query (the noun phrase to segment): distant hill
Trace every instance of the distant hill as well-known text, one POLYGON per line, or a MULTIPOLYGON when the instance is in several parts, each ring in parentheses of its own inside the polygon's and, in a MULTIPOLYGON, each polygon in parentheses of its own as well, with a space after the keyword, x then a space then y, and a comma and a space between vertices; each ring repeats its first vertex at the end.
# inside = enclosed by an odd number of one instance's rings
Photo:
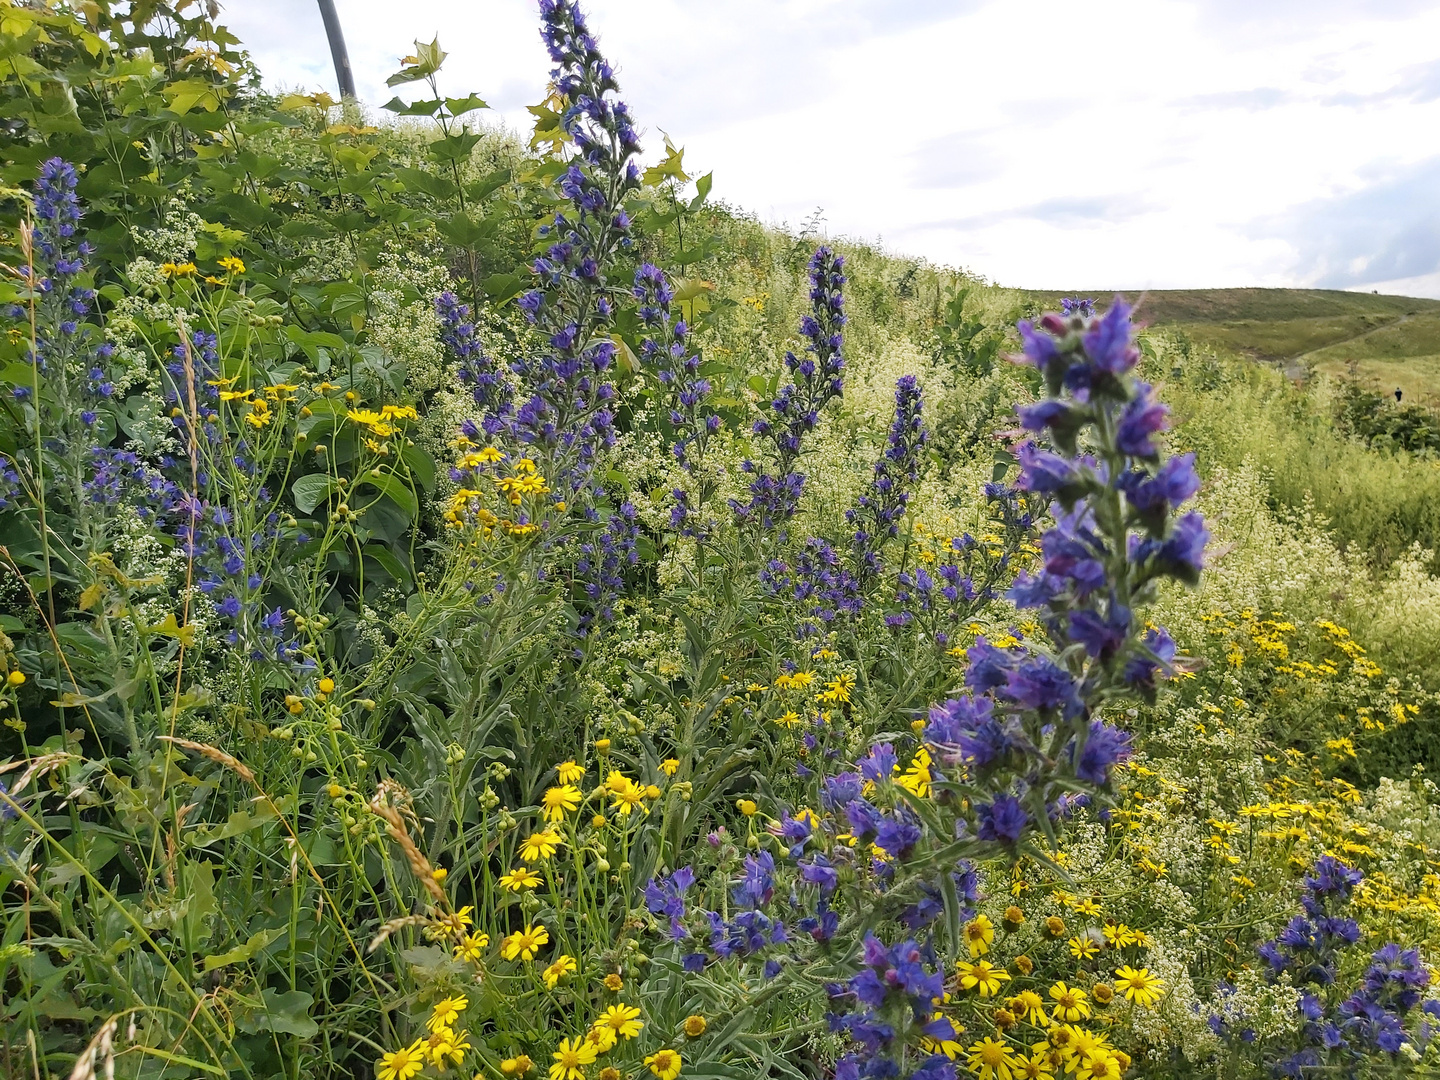
MULTIPOLYGON (((1353 370, 1357 377, 1388 392, 1399 386, 1410 400, 1440 401, 1440 300, 1328 290, 1238 288, 1206 290, 1156 290, 1127 297, 1139 304, 1138 315, 1150 325, 1183 330, 1195 340, 1280 366, 1295 377, 1310 368, 1342 375, 1353 370)), ((1113 294, 1105 290, 1094 292, 1027 292, 1047 306, 1056 306, 1061 296, 1090 296, 1103 300, 1113 294)))

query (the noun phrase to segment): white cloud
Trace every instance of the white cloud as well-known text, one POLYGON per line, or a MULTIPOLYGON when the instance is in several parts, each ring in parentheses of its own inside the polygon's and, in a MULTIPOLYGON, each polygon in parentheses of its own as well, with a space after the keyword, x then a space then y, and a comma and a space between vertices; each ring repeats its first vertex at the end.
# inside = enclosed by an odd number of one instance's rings
MULTIPOLYGON (((1373 288, 1367 272, 1440 296, 1433 192, 1424 188, 1440 155, 1440 79, 1431 44, 1440 36, 1440 7, 1424 0, 1100 0, 1084 5, 1053 0, 591 0, 586 9, 653 149, 662 129, 687 148, 687 164, 716 173, 715 195, 774 220, 797 222, 821 206, 831 231, 884 241, 893 249, 972 269, 1003 283, 1045 288, 1341 284, 1373 288)), ((337 0, 362 100, 377 107, 393 94, 383 84, 414 38, 438 36, 449 53, 441 90, 480 93, 517 131, 528 125, 524 105, 540 100, 548 71, 532 0, 337 0)), ((334 78, 318 14, 307 0, 235 0, 225 16, 273 83, 333 89, 334 78)))

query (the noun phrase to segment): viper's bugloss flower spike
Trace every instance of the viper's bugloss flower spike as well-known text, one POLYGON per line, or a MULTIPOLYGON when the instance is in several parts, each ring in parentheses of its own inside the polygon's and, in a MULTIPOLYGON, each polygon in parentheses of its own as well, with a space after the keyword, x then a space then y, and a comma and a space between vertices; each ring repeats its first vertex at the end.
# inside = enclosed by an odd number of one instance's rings
POLYGON ((752 432, 772 442, 775 452, 774 472, 765 471, 748 460, 742 468, 757 475, 750 485, 750 502, 729 501, 738 522, 784 537, 784 527, 796 511, 806 478, 794 468, 802 453, 804 436, 813 431, 825 406, 843 393, 843 328, 845 324, 843 287, 847 280, 843 272, 845 259, 824 245, 816 250, 809 264, 811 312, 800 320, 800 334, 807 342, 803 357, 787 351, 784 361, 793 378, 770 403, 772 419, 757 419, 752 432))

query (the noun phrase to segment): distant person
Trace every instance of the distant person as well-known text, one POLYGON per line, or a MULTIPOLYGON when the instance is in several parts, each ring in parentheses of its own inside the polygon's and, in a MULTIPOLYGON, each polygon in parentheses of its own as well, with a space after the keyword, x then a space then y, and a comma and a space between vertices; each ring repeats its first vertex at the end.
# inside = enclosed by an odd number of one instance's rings
POLYGON ((1394 392, 1395 399, 1397 403, 1401 402, 1402 396, 1402 388, 1397 387, 1394 392))

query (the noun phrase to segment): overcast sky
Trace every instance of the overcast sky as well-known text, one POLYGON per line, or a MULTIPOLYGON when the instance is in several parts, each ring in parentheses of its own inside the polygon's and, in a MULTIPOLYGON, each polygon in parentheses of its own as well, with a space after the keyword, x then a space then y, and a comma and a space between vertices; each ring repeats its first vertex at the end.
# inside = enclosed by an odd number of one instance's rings
MULTIPOLYGON (((644 134, 648 158, 662 148, 662 129, 684 148, 691 171, 715 171, 714 195, 773 222, 797 225, 819 208, 829 233, 880 242, 889 250, 969 269, 1003 285, 1062 290, 1299 285, 1440 296, 1440 0, 756 0, 590 0, 585 8, 644 134)), ((438 38, 450 55, 441 76, 445 95, 480 94, 508 127, 530 130, 524 107, 542 99, 549 69, 532 0, 336 0, 362 101, 377 107, 394 94, 383 85, 415 38, 438 38)), ((229 0, 221 19, 248 45, 271 86, 335 91, 333 68, 314 0, 229 0)))

